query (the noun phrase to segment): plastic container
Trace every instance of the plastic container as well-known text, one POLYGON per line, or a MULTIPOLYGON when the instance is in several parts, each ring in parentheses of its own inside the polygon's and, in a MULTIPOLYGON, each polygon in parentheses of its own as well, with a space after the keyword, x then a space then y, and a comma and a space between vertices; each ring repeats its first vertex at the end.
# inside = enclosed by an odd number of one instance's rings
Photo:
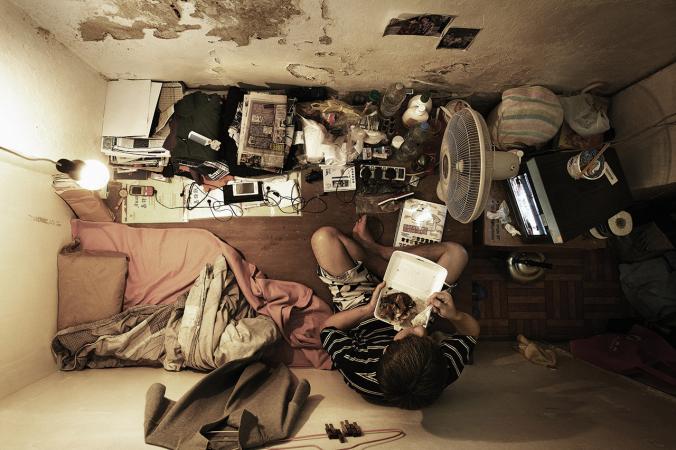
POLYGON ((406 110, 402 116, 402 122, 405 127, 410 128, 418 124, 428 121, 429 115, 424 104, 420 104, 416 107, 411 107, 406 110))
POLYGON ((401 136, 397 135, 393 137, 391 141, 391 146, 396 150, 398 150, 400 148, 404 141, 404 138, 401 136))
POLYGON ((447 276, 447 270, 434 262, 422 257, 401 251, 394 251, 390 259, 383 280, 386 286, 381 292, 376 305, 374 316, 382 321, 392 324, 396 330, 403 328, 414 326, 414 322, 426 327, 432 310, 427 308, 426 301, 432 293, 441 291, 447 276), (383 297, 394 292, 402 292, 410 295, 415 304, 415 309, 406 320, 402 322, 390 319, 384 315, 381 301, 383 297))
POLYGON ((399 161, 411 161, 417 158, 423 151, 423 146, 425 142, 431 134, 430 126, 427 122, 423 122, 410 130, 407 135, 404 141, 396 152, 395 155, 395 159, 399 161))
POLYGON ((381 99, 380 106, 380 114, 384 117, 393 117, 398 113, 405 100, 406 96, 404 85, 401 83, 396 83, 389 87, 381 99))
POLYGON ((408 104, 408 108, 415 108, 421 105, 423 105, 428 113, 430 113, 432 109, 432 101, 428 93, 422 93, 424 94, 414 96, 410 99, 408 104))

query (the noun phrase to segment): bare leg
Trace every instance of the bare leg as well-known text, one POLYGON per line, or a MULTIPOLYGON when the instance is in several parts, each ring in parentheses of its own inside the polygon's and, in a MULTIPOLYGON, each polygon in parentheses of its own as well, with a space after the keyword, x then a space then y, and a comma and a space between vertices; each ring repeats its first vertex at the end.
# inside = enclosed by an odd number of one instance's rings
POLYGON ((366 216, 362 216, 356 223, 352 233, 354 238, 368 252, 379 256, 382 260, 387 261, 395 250, 405 251, 431 260, 446 268, 448 273, 446 280, 447 283, 452 283, 456 281, 466 266, 468 261, 468 256, 466 250, 461 245, 451 242, 444 242, 408 247, 401 247, 399 248, 389 247, 376 243, 366 228, 366 216))
POLYGON ((350 269, 354 267, 354 261, 362 261, 367 268, 375 275, 381 277, 383 276, 387 263, 377 255, 367 252, 359 243, 345 235, 333 227, 326 226, 318 229, 313 235, 311 241, 313 252, 318 263, 322 268, 332 275, 338 276, 350 269))

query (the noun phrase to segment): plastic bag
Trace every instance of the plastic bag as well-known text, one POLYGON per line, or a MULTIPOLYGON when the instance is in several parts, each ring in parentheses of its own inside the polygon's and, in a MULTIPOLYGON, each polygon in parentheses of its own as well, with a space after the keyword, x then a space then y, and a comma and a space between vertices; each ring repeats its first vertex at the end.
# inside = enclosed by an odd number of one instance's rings
POLYGON ((585 137, 591 136, 603 133, 610 128, 610 123, 607 114, 607 105, 604 100, 589 93, 585 93, 570 97, 559 97, 559 99, 564 111, 564 119, 573 131, 579 135, 585 137))
POLYGON ((564 114, 558 98, 552 91, 541 86, 525 86, 517 88, 509 89, 503 92, 501 103, 490 113, 487 122, 492 141, 499 149, 507 150, 529 146, 537 146, 545 143, 555 136, 563 121, 564 114))
POLYGON ((325 150, 322 146, 327 139, 328 134, 324 126, 312 120, 307 119, 301 116, 301 120, 303 128, 303 136, 307 162, 312 163, 320 163, 324 158, 324 152, 325 150))

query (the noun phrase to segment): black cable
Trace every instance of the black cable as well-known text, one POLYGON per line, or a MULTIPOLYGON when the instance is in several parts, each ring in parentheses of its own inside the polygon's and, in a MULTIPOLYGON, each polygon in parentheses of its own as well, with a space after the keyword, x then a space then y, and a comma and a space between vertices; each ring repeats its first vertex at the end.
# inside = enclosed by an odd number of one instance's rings
POLYGON ((243 211, 240 205, 233 204, 226 204, 223 202, 212 202, 210 199, 206 201, 209 206, 210 211, 214 219, 220 222, 225 223, 229 222, 234 217, 243 217, 243 211), (224 211, 218 208, 222 206, 228 207, 231 213, 225 221, 217 217, 215 211, 224 211), (233 208, 233 206, 237 206, 240 210, 240 215, 238 215, 233 208), (220 206, 215 205, 220 203, 220 206))
MULTIPOLYGON (((209 197, 209 192, 205 192, 205 195, 193 206, 189 205, 192 197, 192 193, 195 186, 197 186, 197 183, 193 181, 189 186, 187 199, 185 203, 185 208, 189 211, 195 209, 209 197)), ((183 194, 185 194, 185 189, 184 187, 183 194)))
POLYGON ((153 196, 158 204, 163 207, 167 209, 185 209, 185 206, 182 205, 177 207, 173 207, 167 206, 160 202, 158 197, 157 196, 158 192, 156 190, 153 196))
MULTIPOLYGON (((346 201, 341 198, 340 197, 339 192, 340 184, 336 184, 335 192, 335 196, 341 201, 345 204, 348 204, 353 203, 356 197, 358 191, 356 188, 353 192, 352 196, 349 201, 346 201)), ((354 168, 355 172, 355 179, 357 178, 356 167, 354 166, 346 166, 343 170, 340 176, 341 181, 345 174, 350 168, 354 168)))
POLYGON ((289 215, 293 214, 295 215, 301 212, 314 213, 321 213, 327 210, 328 206, 324 200, 316 196, 306 200, 300 193, 299 188, 297 183, 295 183, 291 191, 291 196, 285 196, 281 195, 276 191, 267 190, 264 195, 264 201, 268 206, 277 207, 281 213, 289 215), (323 205, 323 209, 316 211, 307 210, 308 205, 314 201, 318 201, 323 205), (280 206, 282 200, 288 200, 292 204, 284 207, 280 206), (293 212, 284 211, 284 208, 292 208, 293 212), (276 196, 278 201, 271 197, 272 196, 276 196))

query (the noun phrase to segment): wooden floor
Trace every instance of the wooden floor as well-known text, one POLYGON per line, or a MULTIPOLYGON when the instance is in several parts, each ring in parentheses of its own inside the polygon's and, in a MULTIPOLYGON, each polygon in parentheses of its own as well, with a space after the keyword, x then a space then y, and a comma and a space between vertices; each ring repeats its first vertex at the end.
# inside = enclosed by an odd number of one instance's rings
MULTIPOLYGON (((462 243, 471 253, 470 265, 461 278, 455 301, 464 311, 473 311, 480 316, 483 336, 497 338, 511 338, 520 332, 532 338, 567 339, 604 331, 607 319, 627 316, 630 310, 622 297, 617 278, 617 267, 604 250, 586 251, 560 251, 546 255, 555 266, 542 281, 532 285, 524 286, 509 281, 503 265, 506 255, 472 246, 472 226, 460 224, 447 216, 444 239, 462 243), (486 299, 472 302, 472 282, 482 284, 488 295, 486 299)), ((236 218, 223 222, 212 220, 194 221, 184 224, 138 225, 161 227, 190 227, 207 229, 240 250, 249 261, 255 264, 271 278, 301 282, 313 288, 319 296, 329 299, 328 291, 316 275, 316 264, 310 246, 310 237, 317 228, 331 224, 349 235, 357 216, 354 203, 344 203, 351 197, 343 194, 340 199, 333 193, 321 196, 329 208, 321 214, 304 213, 302 217, 236 218)), ((392 244, 399 212, 375 215, 378 220, 372 221, 374 235, 381 234, 380 243, 392 244)), ((434 193, 436 180, 431 178, 422 181, 416 197, 438 202, 434 193)), ((309 184, 303 181, 302 192, 305 199, 321 193, 320 181, 309 184)), ((316 210, 318 204, 309 206, 307 210, 316 210)))
POLYGON ((620 289, 617 266, 606 249, 558 251, 545 252, 547 259, 555 267, 546 273, 544 279, 532 284, 524 285, 513 282, 508 278, 505 261, 508 254, 492 252, 482 249, 475 249, 470 264, 471 279, 486 290, 486 298, 474 302, 474 313, 480 316, 483 336, 500 337, 512 337, 520 333, 532 338, 557 341, 592 335, 605 331, 608 319, 631 317, 632 312, 620 289))

